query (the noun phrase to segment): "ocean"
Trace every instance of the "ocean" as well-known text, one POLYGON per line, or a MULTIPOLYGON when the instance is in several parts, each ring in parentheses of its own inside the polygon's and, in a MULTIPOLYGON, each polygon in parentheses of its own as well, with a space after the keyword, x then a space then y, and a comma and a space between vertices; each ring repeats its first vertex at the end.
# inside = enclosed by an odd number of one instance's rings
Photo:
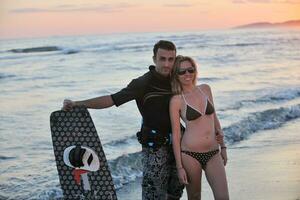
MULTIPOLYGON (((57 199, 62 197, 52 146, 49 119, 51 112, 61 109, 64 98, 80 100, 113 93, 123 88, 133 79, 148 71, 148 66, 152 64, 152 47, 160 39, 173 41, 177 46, 179 54, 193 57, 197 61, 199 74, 198 84, 207 83, 212 88, 216 110, 223 128, 228 147, 248 139, 251 135, 263 133, 268 129, 279 129, 285 124, 300 117, 300 31, 293 29, 280 30, 276 29, 238 29, 230 30, 160 33, 137 33, 101 35, 53 37, 44 38, 0 40, 0 159, 0 199, 57 199)), ((118 107, 113 107, 101 110, 90 110, 92 117, 101 140, 110 166, 116 188, 118 189, 142 176, 140 146, 135 136, 141 124, 141 117, 133 101, 118 107)))

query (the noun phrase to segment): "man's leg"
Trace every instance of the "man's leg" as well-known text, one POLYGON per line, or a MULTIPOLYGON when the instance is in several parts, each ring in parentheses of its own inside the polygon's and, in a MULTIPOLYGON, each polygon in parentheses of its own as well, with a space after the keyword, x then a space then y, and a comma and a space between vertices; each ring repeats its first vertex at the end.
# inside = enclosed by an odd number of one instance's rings
POLYGON ((168 158, 169 171, 169 175, 167 193, 168 193, 167 198, 167 200, 179 200, 181 197, 183 193, 184 185, 179 182, 176 165, 176 163, 172 149, 170 149, 168 154, 169 160, 168 158))
POLYGON ((143 148, 143 170, 142 193, 142 199, 145 200, 165 200, 167 195, 167 188, 169 175, 168 156, 168 151, 166 148, 162 147, 156 151, 154 151, 149 148, 143 148))

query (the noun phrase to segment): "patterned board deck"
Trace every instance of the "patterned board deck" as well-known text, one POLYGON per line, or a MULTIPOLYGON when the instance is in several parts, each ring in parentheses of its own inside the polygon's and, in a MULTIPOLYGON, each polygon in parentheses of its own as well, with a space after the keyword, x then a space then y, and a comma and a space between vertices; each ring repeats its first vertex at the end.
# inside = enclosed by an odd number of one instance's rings
POLYGON ((58 173, 61 187, 63 191, 64 199, 75 199, 116 200, 117 198, 112 178, 103 149, 96 130, 90 115, 87 109, 83 107, 76 107, 71 111, 62 111, 62 110, 53 112, 50 117, 50 124, 54 151, 58 173), (84 167, 76 168, 66 161, 68 158, 68 149, 72 149, 75 145, 79 145, 83 148, 88 149, 93 152, 93 156, 89 156, 89 164, 95 163, 101 166, 96 169, 90 169, 87 163, 84 167), (76 180, 76 171, 77 173, 77 183, 76 180), (83 169, 83 172, 77 172, 83 169))

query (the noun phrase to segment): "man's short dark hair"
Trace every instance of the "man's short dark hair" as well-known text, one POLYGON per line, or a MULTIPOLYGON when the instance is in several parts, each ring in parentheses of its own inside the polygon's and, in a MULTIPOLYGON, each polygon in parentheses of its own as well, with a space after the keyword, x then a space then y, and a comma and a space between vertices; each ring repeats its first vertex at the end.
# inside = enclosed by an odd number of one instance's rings
POLYGON ((159 48, 166 50, 170 50, 170 51, 174 50, 176 54, 176 47, 174 43, 170 41, 165 40, 161 40, 159 41, 154 45, 153 52, 153 56, 155 57, 157 52, 159 48))

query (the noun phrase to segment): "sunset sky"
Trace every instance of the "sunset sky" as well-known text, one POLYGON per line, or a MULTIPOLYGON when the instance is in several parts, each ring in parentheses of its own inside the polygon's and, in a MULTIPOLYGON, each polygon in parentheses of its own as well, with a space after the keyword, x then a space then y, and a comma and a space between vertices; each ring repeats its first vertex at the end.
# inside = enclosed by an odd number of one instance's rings
POLYGON ((280 22, 290 20, 300 19, 300 0, 184 0, 132 0, 128 1, 120 0, 51 0, 47 1, 43 0, 0 0, 0 38, 38 37, 45 36, 74 35, 97 34, 123 32, 188 31, 193 30, 222 29, 243 24, 265 21, 272 22, 280 22))

